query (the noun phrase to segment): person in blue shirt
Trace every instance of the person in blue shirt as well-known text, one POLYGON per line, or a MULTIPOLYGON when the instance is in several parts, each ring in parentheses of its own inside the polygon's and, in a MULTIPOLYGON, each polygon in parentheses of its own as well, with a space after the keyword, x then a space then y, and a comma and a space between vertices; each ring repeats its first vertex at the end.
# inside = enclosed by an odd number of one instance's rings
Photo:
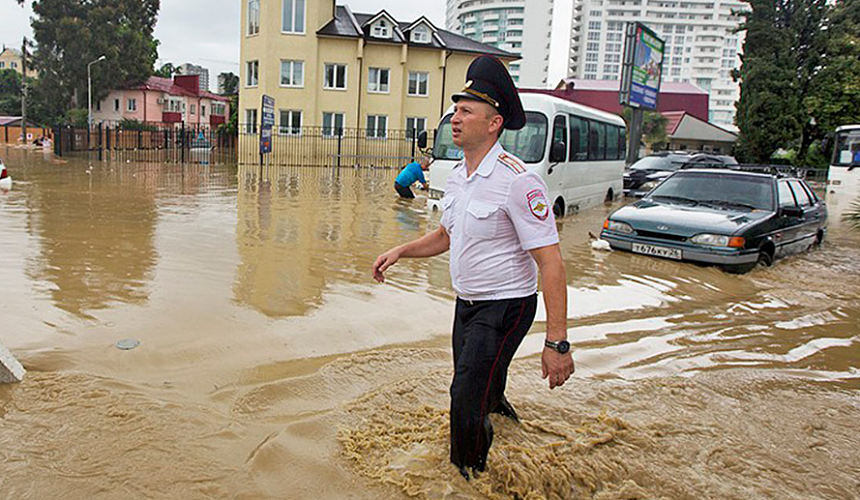
POLYGON ((431 162, 429 157, 424 157, 418 162, 413 162, 406 165, 396 178, 394 185, 396 191, 401 197, 410 199, 415 197, 410 187, 414 182, 419 181, 424 189, 427 189, 427 182, 424 176, 424 172, 429 170, 431 162))

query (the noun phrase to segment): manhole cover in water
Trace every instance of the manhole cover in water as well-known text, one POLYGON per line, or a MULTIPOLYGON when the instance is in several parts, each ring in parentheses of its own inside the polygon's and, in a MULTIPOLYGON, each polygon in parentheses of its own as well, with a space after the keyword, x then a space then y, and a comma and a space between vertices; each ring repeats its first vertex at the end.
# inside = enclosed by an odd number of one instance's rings
POLYGON ((125 339, 117 342, 116 347, 121 350, 130 350, 135 348, 140 345, 140 341, 133 339, 125 339))

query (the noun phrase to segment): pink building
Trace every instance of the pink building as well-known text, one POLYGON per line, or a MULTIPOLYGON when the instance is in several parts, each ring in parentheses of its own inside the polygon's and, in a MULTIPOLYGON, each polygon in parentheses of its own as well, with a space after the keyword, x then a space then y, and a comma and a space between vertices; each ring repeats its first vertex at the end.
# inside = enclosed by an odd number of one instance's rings
POLYGON ((108 122, 116 122, 124 120, 135 120, 140 122, 184 124, 188 126, 216 127, 226 121, 230 111, 228 98, 205 91, 199 90, 199 75, 176 75, 173 80, 154 76, 142 84, 128 89, 114 90, 102 101, 93 103, 93 123, 108 122))

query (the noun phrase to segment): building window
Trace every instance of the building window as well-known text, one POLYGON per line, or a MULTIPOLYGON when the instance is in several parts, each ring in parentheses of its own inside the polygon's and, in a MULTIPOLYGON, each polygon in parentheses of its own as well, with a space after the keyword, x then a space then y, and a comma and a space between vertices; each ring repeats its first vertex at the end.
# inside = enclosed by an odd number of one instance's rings
POLYGON ((322 134, 326 137, 334 137, 342 135, 344 120, 344 113, 335 113, 325 112, 323 115, 323 125, 322 134))
POLYGON ((128 98, 130 99, 127 99, 127 111, 132 112, 136 111, 137 109, 136 103, 136 99, 132 98, 128 98))
POLYGON ((303 87, 303 61, 281 60, 281 68, 280 85, 286 87, 303 87))
POLYGON ((302 112, 299 110, 280 110, 280 125, 279 132, 283 135, 301 135, 302 119, 302 112))
POLYGON ((114 102, 114 108, 115 112, 121 111, 120 110, 120 101, 119 99, 115 99, 114 102))
POLYGON ((257 109, 246 109, 245 114, 245 132, 249 134, 253 134, 257 132, 257 109))
POLYGON ((421 132, 426 130, 426 118, 422 117, 408 117, 406 121, 406 134, 405 139, 411 141, 415 137, 421 132))
POLYGON ((283 0, 282 15, 282 32, 287 33, 304 33, 305 29, 305 0, 283 0))
POLYGON ((391 27, 389 23, 385 19, 381 19, 372 25, 371 33, 373 37, 382 38, 391 38, 391 27))
POLYGON ((417 43, 430 43, 430 32, 427 26, 423 24, 418 26, 413 29, 410 36, 412 42, 417 43))
POLYGON ((601 22, 599 21, 590 21, 588 24, 588 29, 591 31, 599 31, 601 28, 601 22))
POLYGON ((258 86, 259 82, 259 61, 248 61, 246 64, 246 87, 254 87, 258 86))
POLYGON ((346 89, 346 76, 347 66, 343 64, 325 64, 324 79, 324 89, 335 89, 342 90, 346 89))
POLYGON ((225 116, 226 108, 225 104, 221 103, 212 103, 212 114, 216 116, 225 116))
POLYGON ((585 61, 588 62, 597 62, 598 60, 598 53, 594 52, 587 52, 586 55, 585 61))
POLYGON ((366 135, 368 138, 385 139, 387 136, 387 116, 383 115, 368 115, 367 120, 366 135))
POLYGON ((260 0, 248 0, 248 20, 247 35, 253 35, 258 34, 260 30, 260 0))
POLYGON ((389 74, 390 72, 388 68, 369 68, 368 85, 368 92, 375 93, 389 93, 389 74))
POLYGON ((598 31, 590 31, 589 30, 587 39, 590 41, 599 41, 600 39, 600 34, 602 34, 598 31))
POLYGON ((206 113, 206 107, 205 105, 201 105, 201 117, 204 117, 205 119, 206 113))
POLYGON ((428 96, 429 92, 429 73, 425 72, 420 72, 410 71, 408 77, 408 96, 428 96))
POLYGON ((195 104, 191 104, 190 107, 190 113, 191 115, 195 115, 196 113, 196 106, 195 104))
POLYGON ((0 62, 0 69, 4 69, 5 67, 5 62, 1 61, 0 62))
POLYGON ((599 66, 595 63, 588 63, 590 64, 585 64, 585 66, 584 70, 587 72, 596 72, 597 70, 597 66, 599 66))
POLYGON ((596 52, 600 50, 600 44, 596 42, 588 42, 586 48, 587 51, 592 52, 596 52))

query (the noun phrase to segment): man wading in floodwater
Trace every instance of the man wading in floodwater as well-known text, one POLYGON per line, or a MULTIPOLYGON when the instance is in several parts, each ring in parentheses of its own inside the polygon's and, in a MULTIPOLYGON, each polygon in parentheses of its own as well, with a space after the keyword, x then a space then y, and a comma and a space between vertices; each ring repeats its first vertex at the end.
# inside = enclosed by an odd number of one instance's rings
POLYGON ((455 112, 451 120, 454 144, 463 149, 464 159, 455 166, 449 176, 442 204, 444 210, 439 228, 421 238, 389 250, 377 258, 373 266, 373 276, 379 283, 384 281, 384 272, 402 257, 431 257, 450 249, 450 268, 452 283, 457 295, 453 336, 455 374, 450 389, 451 460, 468 480, 470 471, 484 471, 493 433, 488 413, 498 413, 517 420, 516 412, 504 396, 508 366, 533 321, 537 303, 537 275, 540 270, 547 313, 547 334, 542 356, 542 375, 549 380, 550 389, 563 385, 575 369, 566 336, 566 281, 554 218, 545 195, 547 187, 539 176, 525 168, 521 161, 505 152, 498 141, 503 129, 517 130, 525 126, 525 113, 510 75, 500 61, 488 56, 480 56, 469 67, 463 92, 454 95, 455 112))

